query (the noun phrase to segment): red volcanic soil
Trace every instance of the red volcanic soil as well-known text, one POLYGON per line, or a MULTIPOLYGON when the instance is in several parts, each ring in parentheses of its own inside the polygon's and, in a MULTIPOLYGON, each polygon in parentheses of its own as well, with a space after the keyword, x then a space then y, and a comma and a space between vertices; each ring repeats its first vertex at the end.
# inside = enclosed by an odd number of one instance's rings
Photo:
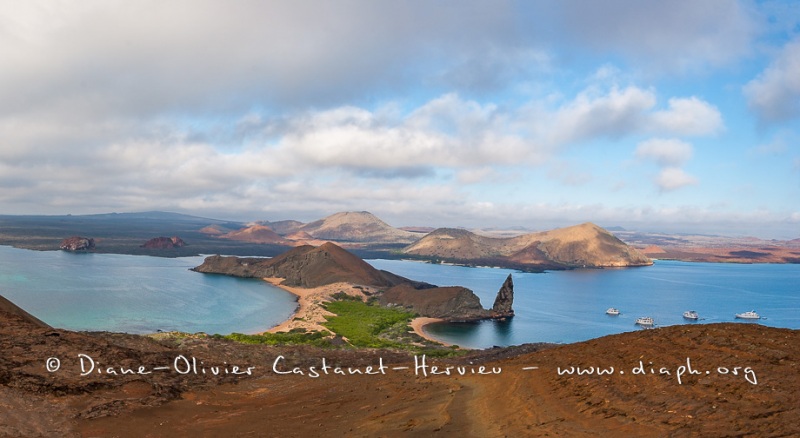
POLYGON ((655 250, 652 246, 639 251, 648 256, 664 259, 674 259, 686 261, 701 262, 757 263, 800 263, 800 249, 787 246, 760 245, 756 246, 738 246, 704 247, 685 246, 677 247, 662 247, 655 250))
POLYGON ((211 225, 204 227, 199 230, 200 233, 211 235, 220 235, 225 234, 225 232, 220 226, 216 225, 211 225))
POLYGON ((254 225, 235 231, 234 231, 218 236, 221 238, 251 243, 274 244, 288 244, 288 242, 282 237, 276 233, 269 227, 261 225, 254 225))
POLYGON ((142 245, 143 248, 156 249, 168 249, 179 248, 184 246, 187 244, 179 237, 157 237, 149 240, 142 245))
POLYGON ((553 347, 535 345, 473 352, 459 359, 426 358, 423 369, 421 359, 393 351, 245 345, 202 337, 166 337, 161 341, 139 336, 103 333, 77 333, 40 327, 14 314, 0 311, 0 432, 0 436, 154 436, 431 436, 478 437, 494 436, 647 437, 678 436, 800 436, 800 331, 742 323, 681 325, 609 336, 586 342, 553 347), (181 374, 173 370, 127 375, 108 374, 107 369, 170 366, 178 358, 195 358, 198 371, 181 374), (82 378, 77 357, 82 352, 103 365, 82 378), (369 372, 377 374, 334 375, 334 366, 369 372), (233 366, 252 367, 250 375, 232 376, 233 366), (453 365, 449 375, 431 375, 433 365, 442 370, 453 365), (323 357, 331 368, 326 376, 321 369, 323 357), (57 364, 51 358, 60 358, 59 371, 47 372, 57 364), (581 367, 585 374, 563 372, 581 367), (218 377, 211 374, 212 366, 222 371, 218 377), (322 375, 313 379, 311 366, 322 375))

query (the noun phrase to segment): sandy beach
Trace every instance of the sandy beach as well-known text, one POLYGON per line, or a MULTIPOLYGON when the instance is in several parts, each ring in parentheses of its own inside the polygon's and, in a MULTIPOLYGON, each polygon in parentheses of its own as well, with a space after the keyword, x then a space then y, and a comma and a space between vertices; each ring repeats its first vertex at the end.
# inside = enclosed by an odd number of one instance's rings
POLYGON ((298 297, 298 308, 287 320, 280 324, 266 331, 271 333, 280 332, 287 332, 291 330, 300 328, 310 331, 329 331, 321 324, 326 321, 325 317, 334 315, 324 309, 321 304, 331 300, 331 296, 342 291, 349 295, 364 298, 368 296, 363 292, 374 293, 375 289, 368 286, 359 286, 347 283, 335 283, 315 288, 307 288, 293 287, 282 285, 284 278, 264 278, 264 280, 275 286, 294 294, 298 297))
MULTIPOLYGON (((299 328, 309 331, 328 331, 322 324, 326 321, 326 316, 332 316, 333 314, 324 309, 321 304, 331 300, 332 295, 341 292, 364 299, 368 296, 364 292, 371 294, 376 292, 374 288, 366 286, 359 286, 342 282, 314 288, 307 288, 293 287, 282 285, 284 278, 263 278, 264 281, 289 292, 298 297, 298 306, 295 312, 286 321, 266 331, 271 333, 286 332, 299 328)), ((429 341, 448 346, 452 345, 429 336, 424 330, 424 326, 432 323, 445 322, 441 318, 417 317, 411 321, 409 325, 417 335, 429 341)))
POLYGON ((438 318, 422 317, 417 317, 411 321, 410 325, 414 332, 419 336, 427 340, 441 344, 450 347, 453 344, 446 343, 431 337, 424 331, 424 327, 429 324, 441 322, 445 322, 445 320, 438 318))

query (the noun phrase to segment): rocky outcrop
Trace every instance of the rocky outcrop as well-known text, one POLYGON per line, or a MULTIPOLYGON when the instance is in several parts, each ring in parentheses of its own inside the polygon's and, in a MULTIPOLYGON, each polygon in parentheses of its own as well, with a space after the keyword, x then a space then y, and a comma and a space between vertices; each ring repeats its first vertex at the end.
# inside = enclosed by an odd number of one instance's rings
POLYGON ((483 308, 479 298, 469 289, 462 287, 440 287, 425 289, 417 289, 405 284, 392 287, 379 296, 379 303, 384 306, 391 307, 403 307, 411 310, 424 317, 440 318, 452 321, 468 321, 492 318, 491 312, 483 308))
POLYGON ((93 249, 95 248, 95 242, 93 238, 89 238, 77 236, 73 236, 63 240, 60 245, 60 249, 68 251, 81 251, 93 249))
POLYGON ((484 309, 478 296, 472 291, 466 288, 457 286, 451 287, 415 288, 409 284, 402 284, 389 289, 379 296, 379 304, 389 307, 400 306, 411 310, 424 317, 441 318, 452 322, 473 321, 488 319, 506 319, 514 316, 513 303, 513 283, 510 273, 496 296, 492 310, 484 309))
POLYGON ((141 247, 151 249, 168 249, 179 248, 184 246, 187 244, 179 237, 175 236, 173 237, 158 237, 151 239, 144 243, 141 247))
POLYGON ((514 294, 512 275, 510 273, 497 293, 492 309, 492 316, 495 318, 509 318, 514 316, 513 304, 514 294))

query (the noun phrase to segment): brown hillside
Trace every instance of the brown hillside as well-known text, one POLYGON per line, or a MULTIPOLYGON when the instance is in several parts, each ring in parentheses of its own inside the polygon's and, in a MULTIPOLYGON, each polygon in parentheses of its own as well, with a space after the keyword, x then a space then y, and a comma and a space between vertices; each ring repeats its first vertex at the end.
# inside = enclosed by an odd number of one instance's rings
POLYGON ((487 319, 491 316, 491 312, 483 308, 479 298, 471 290, 459 286, 416 289, 408 284, 401 284, 385 291, 379 298, 380 304, 384 306, 398 306, 408 308, 422 316, 452 320, 472 320, 487 319))
POLYGON ((650 265, 651 261, 634 248, 630 247, 606 230, 590 223, 543 232, 508 238, 496 238, 483 236, 464 230, 440 229, 433 232, 403 250, 407 254, 441 258, 445 260, 505 263, 511 266, 520 266, 605 267, 650 265))
POLYGON ((375 349, 319 349, 303 346, 247 345, 200 336, 159 340, 142 336, 108 333, 79 333, 38 327, 13 315, 0 320, 0 432, 1 436, 120 437, 167 436, 302 436, 583 437, 683 437, 730 436, 787 437, 800 435, 800 357, 800 331, 749 324, 692 324, 625 333, 574 344, 551 347, 532 345, 476 351, 462 358, 442 359, 427 357, 426 366, 465 366, 465 375, 414 376, 415 359, 401 352, 375 349), (177 374, 173 371, 156 371, 143 374, 113 375, 103 372, 80 377, 76 354, 83 351, 109 367, 142 366, 147 370, 172 364, 176 357, 195 358, 204 369, 253 366, 252 375, 177 374), (385 375, 277 375, 271 368, 278 355, 284 357, 284 369, 319 370, 324 357, 329 365, 363 369, 381 362, 390 368, 385 375), (613 367, 613 374, 561 375, 557 371, 573 367, 613 367), (60 358, 60 371, 49 373, 44 364, 48 357, 60 358), (471 370, 500 368, 500 374, 479 375, 471 370), (642 364, 645 374, 632 372, 642 364), (676 378, 683 366, 681 384, 676 378), (690 375, 687 360, 696 373, 690 375))
POLYGON ((501 255, 499 239, 481 236, 463 229, 439 228, 403 250, 404 253, 426 256, 465 260, 496 257, 501 255))
POLYGON ((210 225, 200 229, 199 232, 204 234, 211 235, 221 235, 229 232, 218 225, 210 225))
POLYGON ((219 236, 219 237, 227 239, 251 243, 274 244, 288 244, 287 241, 267 226, 259 225, 253 225, 248 227, 219 236))
POLYGON ((307 233, 303 231, 296 231, 290 234, 285 235, 285 239, 291 241, 292 245, 297 246, 310 245, 315 246, 319 246, 324 244, 328 242, 328 241, 321 239, 317 239, 307 233))
POLYGON ((267 226, 280 235, 284 236, 296 232, 305 225, 304 223, 299 221, 293 220, 283 220, 272 222, 268 221, 258 222, 258 224, 267 226))
POLYGON ((332 243, 326 243, 316 248, 307 246, 300 247, 271 259, 271 265, 274 274, 269 276, 285 279, 284 284, 303 287, 315 287, 331 283, 344 282, 361 285, 388 286, 392 285, 378 270, 351 253, 332 243))
POLYGON ((345 212, 337 213, 320 220, 304 225, 301 229, 316 238, 341 242, 390 243, 410 243, 415 241, 419 238, 419 234, 401 230, 390 226, 380 219, 368 212, 362 212, 345 212))
POLYGON ((19 307, 4 297, 0 295, 0 316, 3 312, 7 315, 13 315, 20 318, 25 321, 39 327, 47 328, 51 327, 19 307))
POLYGON ((284 285, 308 288, 312 288, 334 283, 343 282, 359 285, 386 287, 396 284, 394 280, 351 253, 332 243, 326 243, 318 247, 307 245, 297 247, 271 259, 213 256, 207 257, 201 265, 192 269, 198 272, 213 273, 245 277, 268 278, 284 278, 284 285))

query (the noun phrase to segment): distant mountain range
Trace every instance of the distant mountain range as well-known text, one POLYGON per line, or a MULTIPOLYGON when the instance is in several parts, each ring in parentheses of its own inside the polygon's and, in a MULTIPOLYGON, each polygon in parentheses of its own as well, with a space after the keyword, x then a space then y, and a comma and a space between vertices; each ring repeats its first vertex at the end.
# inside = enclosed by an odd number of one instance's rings
POLYGON ((327 241, 346 245, 383 244, 409 244, 400 251, 406 255, 453 263, 510 267, 527 270, 559 269, 577 267, 612 267, 649 265, 653 262, 637 250, 627 245, 603 228, 590 223, 544 232, 526 234, 503 238, 480 235, 464 229, 442 228, 425 233, 407 231, 392 227, 371 213, 363 212, 341 212, 306 224, 296 221, 260 222, 238 230, 218 235, 222 238, 254 243, 266 243, 293 246, 308 244, 319 245, 327 241))
POLYGON ((446 228, 435 230, 402 251, 406 254, 429 257, 445 261, 496 266, 549 269, 558 268, 587 267, 614 267, 651 265, 652 261, 634 248, 626 244, 606 230, 592 223, 583 224, 544 232, 526 234, 508 238, 499 238, 482 236, 466 230, 446 228))

